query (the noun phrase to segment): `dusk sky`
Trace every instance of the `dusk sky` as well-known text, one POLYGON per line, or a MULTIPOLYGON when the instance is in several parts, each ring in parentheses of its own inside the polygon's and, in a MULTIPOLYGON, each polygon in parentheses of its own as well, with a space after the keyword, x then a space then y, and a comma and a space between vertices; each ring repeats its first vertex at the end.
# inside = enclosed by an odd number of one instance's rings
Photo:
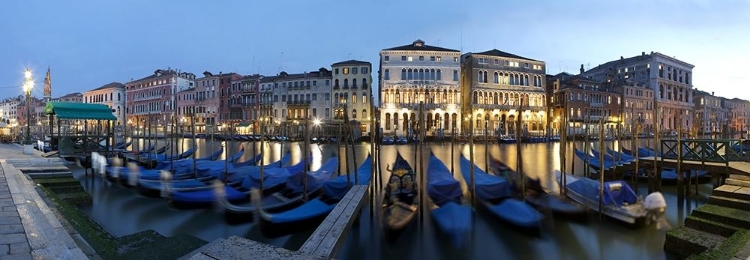
POLYGON ((750 99, 750 91, 744 90, 750 79, 742 64, 750 59, 750 1, 679 1, 443 1, 342 1, 152 1, 141 0, 119 1, 4 1, 0 16, 0 31, 3 37, 0 53, 0 98, 22 95, 23 70, 28 67, 34 71, 36 84, 32 95, 41 97, 45 71, 50 67, 52 72, 53 97, 90 90, 114 81, 123 83, 150 75, 155 69, 172 67, 199 75, 204 71, 275 75, 282 70, 292 73, 316 70, 347 59, 370 61, 377 71, 378 53, 382 49, 408 44, 419 38, 428 44, 470 52, 486 51, 493 48, 546 62, 548 75, 564 71, 577 73, 580 65, 590 68, 611 60, 657 51, 694 65, 694 87, 726 97, 750 99))

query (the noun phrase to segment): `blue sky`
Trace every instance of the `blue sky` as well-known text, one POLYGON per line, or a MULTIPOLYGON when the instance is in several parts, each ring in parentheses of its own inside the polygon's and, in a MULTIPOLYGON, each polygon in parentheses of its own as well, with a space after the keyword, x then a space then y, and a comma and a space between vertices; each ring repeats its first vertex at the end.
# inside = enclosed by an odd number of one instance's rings
POLYGON ((316 70, 341 60, 358 59, 378 64, 378 52, 382 49, 407 44, 419 38, 428 44, 470 52, 496 49, 547 62, 547 74, 556 74, 562 71, 577 72, 580 65, 592 67, 611 60, 657 51, 694 65, 694 87, 722 96, 750 99, 750 91, 742 90, 750 79, 743 66, 750 57, 750 1, 659 1, 636 0, 632 1, 403 1, 386 0, 376 1, 337 0, 333 1, 153 1, 142 0, 108 1, 72 1, 10 0, 0 12, 0 33, 3 37, 0 47, 0 98, 22 95, 23 68, 30 67, 36 75, 35 96, 41 96, 44 74, 48 66, 52 69, 53 96, 89 90, 114 81, 124 82, 150 75, 155 69, 171 67, 201 75, 202 71, 274 75, 282 69, 291 73, 316 70))

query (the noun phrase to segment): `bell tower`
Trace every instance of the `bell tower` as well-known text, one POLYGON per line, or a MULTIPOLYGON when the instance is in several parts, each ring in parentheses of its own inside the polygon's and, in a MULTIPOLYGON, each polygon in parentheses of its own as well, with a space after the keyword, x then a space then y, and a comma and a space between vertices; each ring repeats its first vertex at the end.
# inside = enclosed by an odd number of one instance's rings
POLYGON ((44 100, 47 102, 51 100, 51 84, 50 69, 48 66, 48 68, 45 79, 44 92, 44 100))

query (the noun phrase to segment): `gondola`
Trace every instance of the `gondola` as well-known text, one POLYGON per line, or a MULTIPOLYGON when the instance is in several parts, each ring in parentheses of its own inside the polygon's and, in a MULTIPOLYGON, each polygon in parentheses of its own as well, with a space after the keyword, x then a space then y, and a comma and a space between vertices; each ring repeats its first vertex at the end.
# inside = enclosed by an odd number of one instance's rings
POLYGON ((267 237, 276 237, 312 229, 322 222, 346 195, 350 188, 356 185, 369 185, 371 177, 371 158, 369 155, 356 170, 348 175, 343 175, 337 177, 327 181, 323 185, 323 194, 319 197, 311 199, 300 206, 280 213, 269 213, 260 206, 255 205, 258 212, 262 234, 267 237), (356 175, 357 183, 352 175, 356 175), (349 182, 346 181, 348 176, 349 182))
MULTIPOLYGON (((170 180, 166 184, 164 180, 147 180, 139 178, 138 185, 138 192, 142 195, 149 197, 157 197, 164 196, 163 191, 165 191, 167 184, 171 190, 185 191, 202 187, 206 187, 212 181, 216 179, 223 179, 226 185, 235 186, 239 186, 247 173, 253 170, 250 166, 255 167, 255 163, 259 160, 261 155, 260 154, 246 161, 233 164, 233 170, 225 172, 227 173, 218 172, 213 175, 202 175, 198 177, 186 179, 170 180)), ((279 161, 267 164, 265 167, 278 167, 279 161)), ((287 164, 290 159, 291 161, 291 156, 287 156, 281 159, 286 161, 287 164)))
MULTIPOLYGON (((557 194, 554 189, 546 188, 542 186, 540 180, 530 178, 523 174, 525 183, 523 187, 525 188, 524 194, 526 202, 543 212, 551 212, 554 217, 575 220, 587 220, 587 209, 576 203, 569 201, 557 194)), ((509 180, 516 191, 521 192, 521 185, 517 181, 519 178, 519 173, 513 170, 505 163, 493 157, 490 162, 491 170, 495 175, 504 177, 509 180)), ((553 185, 558 183, 552 182, 553 185)))
POLYGON ((470 191, 475 190, 476 198, 485 209, 494 216, 520 229, 537 233, 539 232, 543 216, 541 213, 523 201, 513 198, 510 183, 504 179, 497 176, 491 175, 482 170, 467 159, 461 155, 460 162, 460 169, 470 191), (474 189, 471 183, 471 167, 474 167, 474 189))
MULTIPOLYGON (((260 203, 264 212, 276 213, 291 209, 301 205, 305 203, 305 199, 313 199, 319 196, 323 193, 322 187, 324 182, 328 180, 333 173, 338 168, 339 162, 338 156, 329 158, 318 170, 306 172, 301 171, 287 179, 282 189, 275 192, 269 192, 265 191, 261 196, 260 203), (307 186, 305 189, 305 175, 307 178, 307 186)), ((256 212, 258 211, 257 205, 250 200, 246 199, 240 200, 234 200, 230 197, 220 200, 220 204, 224 209, 226 221, 231 224, 252 221, 256 212)))
POLYGON ((384 195, 382 201, 382 213, 381 220, 387 239, 395 239, 412 221, 417 213, 419 205, 419 193, 416 175, 413 169, 403 157, 397 151, 397 156, 392 168, 388 169, 392 174, 384 190, 384 195))
MULTIPOLYGON (((217 197, 215 189, 207 187, 196 189, 185 190, 169 192, 167 196, 169 205, 175 208, 180 209, 203 208, 210 207, 218 202, 223 204, 223 200, 234 203, 249 201, 249 196, 251 189, 259 187, 260 173, 259 168, 258 171, 248 172, 243 181, 239 187, 223 186, 223 191, 221 196, 217 197)), ((268 194, 283 189, 287 181, 294 175, 301 174, 304 170, 304 160, 294 165, 286 167, 264 169, 264 188, 263 192, 268 194)))
POLYGON ((459 247, 464 245, 470 230, 473 225, 472 220, 473 211, 469 206, 464 204, 463 193, 460 182, 455 179, 444 163, 437 158, 433 153, 429 158, 427 173, 427 195, 435 206, 432 210, 431 215, 436 225, 443 233, 449 237, 454 246, 459 247))

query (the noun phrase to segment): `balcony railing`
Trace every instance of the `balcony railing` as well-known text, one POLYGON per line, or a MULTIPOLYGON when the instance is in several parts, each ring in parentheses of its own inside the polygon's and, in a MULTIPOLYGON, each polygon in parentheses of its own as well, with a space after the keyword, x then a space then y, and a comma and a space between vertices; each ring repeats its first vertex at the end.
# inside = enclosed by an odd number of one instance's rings
MULTIPOLYGON (((425 103, 423 107, 425 109, 442 109, 447 110, 454 109, 458 110, 460 105, 456 104, 443 104, 425 103)), ((384 103, 384 108, 400 108, 415 109, 419 109, 420 104, 418 103, 384 103)))
POLYGON ((309 100, 295 100, 293 101, 287 101, 287 105, 298 105, 296 106, 304 105, 308 105, 312 102, 309 100))
POLYGON ((252 102, 237 102, 232 104, 229 106, 233 108, 240 107, 251 107, 256 105, 258 103, 252 102))

